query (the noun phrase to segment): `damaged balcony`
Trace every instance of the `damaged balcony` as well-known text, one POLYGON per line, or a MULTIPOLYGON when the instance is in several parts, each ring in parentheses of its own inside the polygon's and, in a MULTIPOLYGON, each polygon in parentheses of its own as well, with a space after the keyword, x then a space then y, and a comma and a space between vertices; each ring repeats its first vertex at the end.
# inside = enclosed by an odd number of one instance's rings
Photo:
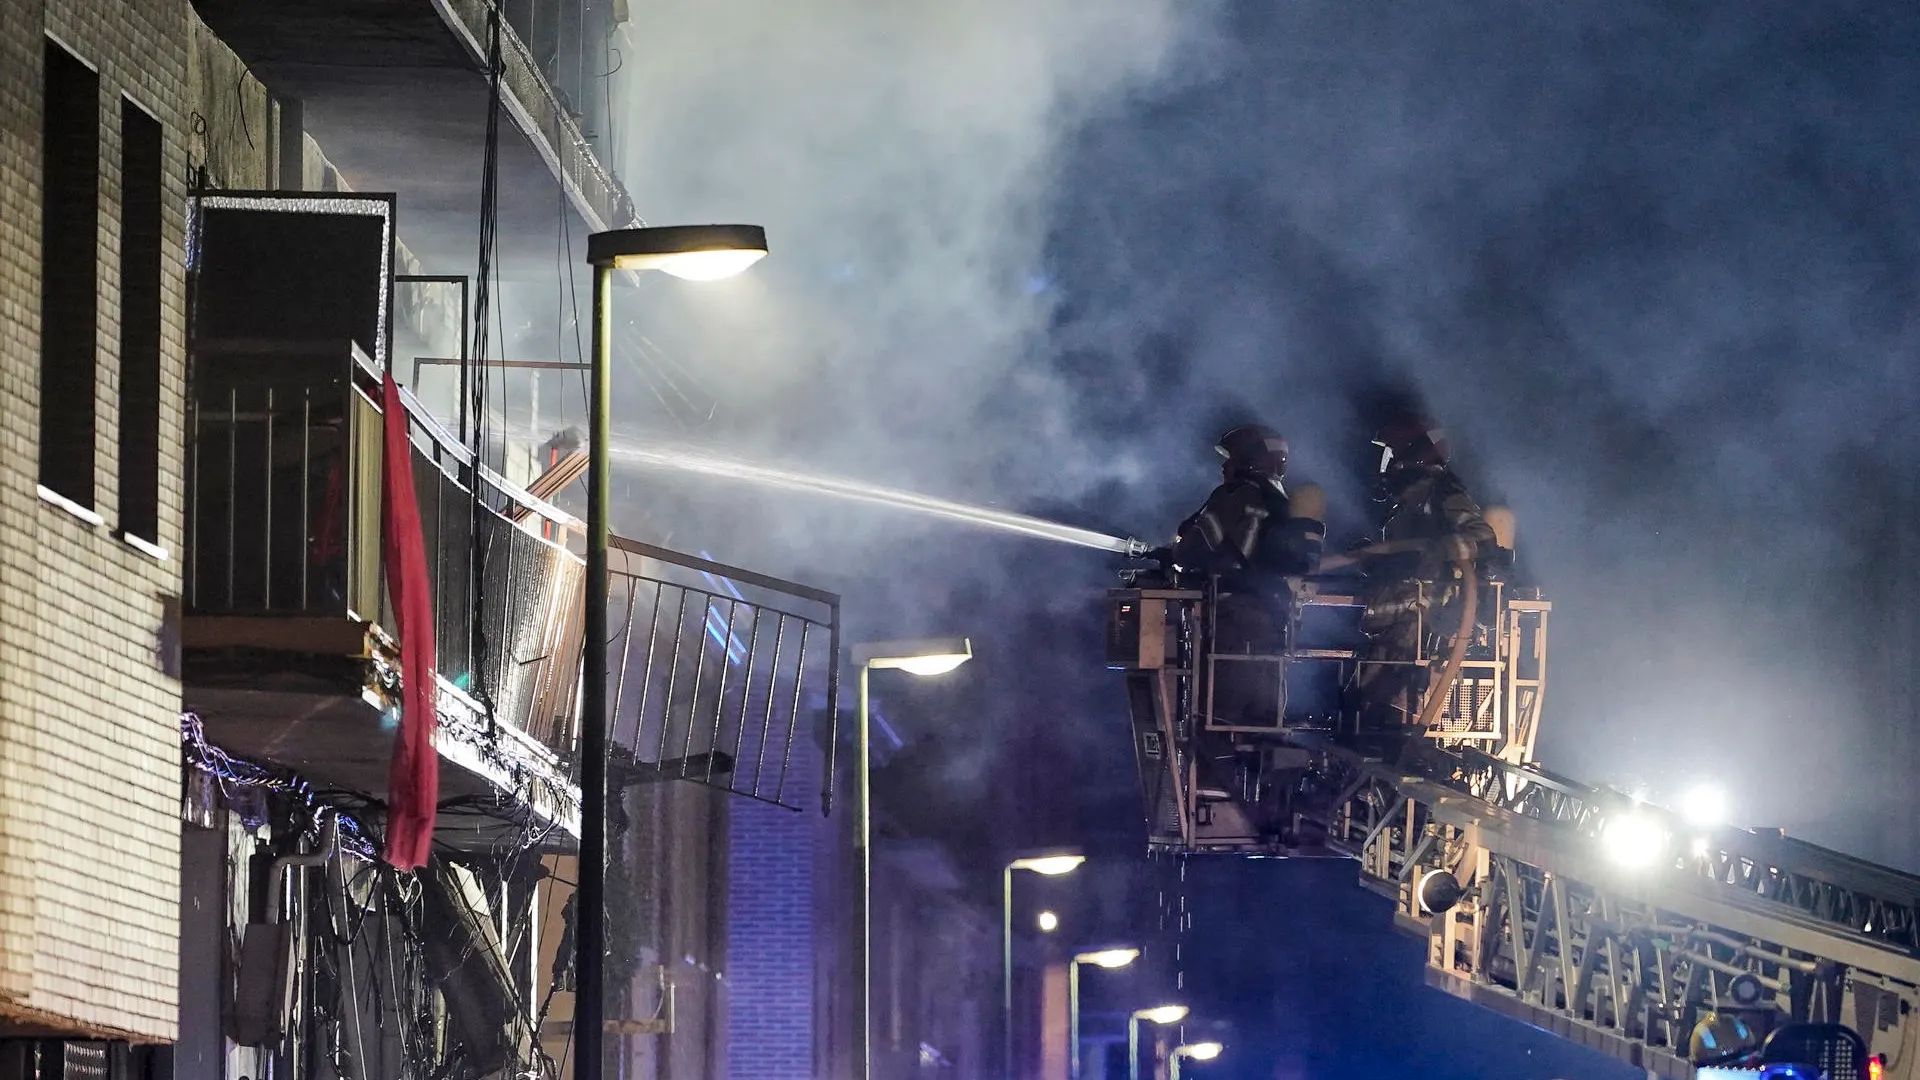
MULTIPOLYGON (((584 454, 553 447, 544 473, 523 488, 495 472, 406 389, 386 384, 392 346, 394 199, 376 194, 207 194, 192 204, 192 325, 182 650, 185 701, 223 751, 296 772, 316 785, 383 803, 398 724, 401 669, 382 518, 389 422, 402 427, 423 540, 438 670, 436 743, 442 760, 439 841, 471 849, 532 828, 557 849, 579 832, 575 765, 585 585, 579 520, 554 503, 581 471, 584 454)), ((836 710, 839 602, 832 593, 615 537, 609 589, 616 630, 609 642, 611 780, 621 789, 683 779, 798 810, 804 790, 826 793, 792 757, 796 739, 820 738, 836 710)))
MULTIPOLYGON (((200 345, 190 403, 188 554, 183 646, 189 703, 202 715, 209 737, 230 751, 277 762, 324 784, 383 799, 398 713, 400 658, 385 581, 381 523, 384 422, 379 367, 352 343, 273 351, 243 342, 200 345)), ((440 838, 458 844, 525 823, 529 813, 577 834, 577 796, 569 778, 579 671, 583 562, 562 545, 579 521, 485 468, 402 389, 415 492, 426 542, 439 671, 437 744, 444 763, 440 838)))
POLYGON ((576 519, 490 471, 402 390, 394 416, 385 408, 383 378, 390 349, 395 202, 389 195, 201 195, 191 206, 193 292, 182 643, 184 695, 211 740, 231 753, 299 772, 317 785, 384 801, 398 715, 400 657, 388 596, 382 518, 387 421, 403 424, 424 544, 440 683, 436 689, 443 817, 437 838, 460 847, 528 826, 577 833, 577 795, 570 779, 579 678, 583 561, 564 546, 576 519))
POLYGON ((802 777, 794 753, 797 739, 815 740, 831 752, 837 737, 840 598, 815 588, 615 536, 610 540, 608 726, 610 785, 617 790, 672 780, 687 780, 793 810, 803 809, 800 791, 817 792, 822 813, 832 809, 831 758, 817 776, 802 777))

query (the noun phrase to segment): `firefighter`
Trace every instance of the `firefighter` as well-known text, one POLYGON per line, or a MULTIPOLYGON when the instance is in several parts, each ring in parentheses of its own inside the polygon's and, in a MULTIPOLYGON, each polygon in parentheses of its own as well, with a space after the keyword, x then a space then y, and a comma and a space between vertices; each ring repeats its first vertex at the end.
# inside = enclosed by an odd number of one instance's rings
MULTIPOLYGON (((1285 649, 1292 587, 1287 578, 1313 572, 1311 549, 1284 526, 1289 521, 1289 501, 1283 485, 1288 459, 1288 444, 1278 432, 1260 425, 1245 425, 1226 432, 1215 447, 1222 458, 1222 480, 1199 509, 1181 524, 1168 556, 1178 580, 1189 586, 1207 588, 1213 592, 1213 652, 1276 656, 1285 649)), ((1281 665, 1275 662, 1228 661, 1215 664, 1213 714, 1220 723, 1272 727, 1278 723, 1283 685, 1281 665)))
POLYGON ((1435 643, 1429 657, 1443 657, 1458 626, 1464 581, 1477 561, 1496 552, 1495 534, 1476 502, 1448 466, 1451 449, 1444 433, 1429 418, 1408 413, 1381 427, 1373 443, 1382 450, 1375 498, 1389 506, 1381 537, 1326 565, 1356 563, 1369 580, 1361 629, 1366 638, 1353 684, 1352 709, 1365 741, 1393 741, 1416 732, 1427 672, 1416 665, 1424 643, 1435 643))

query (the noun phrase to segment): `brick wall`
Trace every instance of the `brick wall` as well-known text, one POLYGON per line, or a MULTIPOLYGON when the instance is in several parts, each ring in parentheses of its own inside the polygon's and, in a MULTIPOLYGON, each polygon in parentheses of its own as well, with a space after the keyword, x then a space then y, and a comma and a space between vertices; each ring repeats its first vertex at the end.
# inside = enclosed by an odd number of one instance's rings
POLYGON ((742 799, 732 809, 729 855, 727 980, 729 988, 726 1076, 731 1080, 799 1080, 813 1075, 815 1008, 815 914, 817 862, 816 835, 823 825, 817 812, 821 754, 811 740, 799 739, 794 745, 789 802, 807 809, 800 812, 742 799))
POLYGON ((187 5, 176 0, 0 0, 0 16, 10 32, 0 39, 0 121, 0 793, 0 1013, 51 1029, 168 1041, 176 1027, 179 752, 179 688, 156 661, 164 596, 178 595, 182 509, 181 454, 184 389, 184 218, 188 103, 187 5), (96 476, 96 508, 105 521, 93 524, 37 495, 42 32, 50 33, 101 75, 101 166, 96 476), (160 543, 169 556, 160 560, 123 542, 115 531, 117 489, 119 126, 122 94, 157 116, 165 129, 160 543))
MULTIPOLYGON (((810 739, 795 742, 793 773, 807 788, 792 801, 809 810, 799 813, 740 800, 734 804, 729 850, 727 981, 730 987, 726 1074, 729 1080, 777 1080, 850 1075, 855 1067, 855 956, 858 873, 855 855, 851 754, 843 754, 833 819, 823 820, 816 811, 822 754, 810 739)), ((935 845, 877 837, 873 873, 874 1076, 906 1076, 920 1072, 922 1044, 942 1055, 954 1076, 987 1075, 998 1052, 992 1038, 999 1007, 999 929, 997 908, 982 907, 963 887, 981 868, 957 866, 935 845)))

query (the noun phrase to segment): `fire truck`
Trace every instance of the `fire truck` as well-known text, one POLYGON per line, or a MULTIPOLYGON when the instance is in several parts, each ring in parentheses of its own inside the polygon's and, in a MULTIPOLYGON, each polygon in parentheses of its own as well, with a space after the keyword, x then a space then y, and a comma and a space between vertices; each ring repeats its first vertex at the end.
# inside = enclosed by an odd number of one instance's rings
POLYGON ((1417 655, 1393 660, 1415 667, 1419 725, 1411 737, 1375 738, 1344 692, 1368 657, 1360 629, 1366 583, 1332 576, 1293 579, 1281 647, 1260 653, 1219 640, 1213 587, 1186 587, 1152 570, 1130 570, 1109 597, 1106 664, 1124 677, 1151 850, 1174 856, 1338 857, 1356 861, 1360 885, 1392 899, 1397 926, 1426 940, 1428 985, 1606 1053, 1664 1079, 1745 1076, 1920 1080, 1920 879, 1771 831, 1696 824, 1680 813, 1554 773, 1534 758, 1546 698, 1551 604, 1540 592, 1465 566, 1463 595, 1419 632, 1417 655), (1213 708, 1222 681, 1261 671, 1273 706, 1252 715, 1213 708))

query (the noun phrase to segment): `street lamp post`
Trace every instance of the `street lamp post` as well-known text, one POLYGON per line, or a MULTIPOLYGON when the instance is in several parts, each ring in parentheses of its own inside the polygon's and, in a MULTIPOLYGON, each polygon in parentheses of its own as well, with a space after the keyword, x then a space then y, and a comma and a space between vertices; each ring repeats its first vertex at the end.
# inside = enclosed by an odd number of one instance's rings
POLYGON ((872 1077, 871 1000, 871 907, 872 885, 870 780, 871 776, 871 732, 869 678, 872 669, 899 670, 922 677, 946 674, 973 657, 969 638, 884 642, 855 646, 852 659, 859 669, 858 692, 856 783, 858 811, 856 850, 860 870, 858 994, 857 1014, 859 1058, 857 1078, 868 1080, 872 1077))
POLYGON ((1176 1047, 1170 1057, 1170 1080, 1179 1080, 1181 1074, 1180 1061, 1184 1058, 1190 1058, 1197 1061, 1211 1060, 1219 1056, 1223 1048, 1220 1043, 1210 1041, 1176 1047))
POLYGON ((1003 867, 1003 1050, 1002 1063, 1004 1080, 1016 1080, 1013 1028, 1014 1024, 1012 940, 1013 874, 1014 870, 1025 870, 1045 876, 1059 876, 1072 872, 1086 860, 1083 854, 1067 852, 1031 855, 1014 859, 1003 867))
POLYGON ((614 270, 659 270, 689 281, 712 281, 740 273, 767 254, 764 229, 746 224, 625 229, 594 234, 588 237, 588 260, 593 268, 593 353, 590 366, 589 437, 583 675, 579 725, 581 776, 580 838, 575 933, 575 1080, 602 1080, 605 1019, 603 975, 606 830, 607 679, 608 561, 610 494, 610 382, 611 280, 614 270))
POLYGON ((1139 950, 1134 948, 1112 948, 1076 954, 1072 959, 1069 966, 1070 1071, 1068 1080, 1080 1080, 1081 1051, 1080 1039, 1079 967, 1084 963, 1107 969, 1116 969, 1128 966, 1139 956, 1139 950))
POLYGON ((1177 1023, 1186 1017, 1189 1010, 1185 1005, 1172 1004, 1137 1010, 1130 1014, 1128 1036, 1129 1068, 1129 1080, 1139 1080, 1139 1024, 1143 1019, 1157 1025, 1164 1025, 1177 1023))

